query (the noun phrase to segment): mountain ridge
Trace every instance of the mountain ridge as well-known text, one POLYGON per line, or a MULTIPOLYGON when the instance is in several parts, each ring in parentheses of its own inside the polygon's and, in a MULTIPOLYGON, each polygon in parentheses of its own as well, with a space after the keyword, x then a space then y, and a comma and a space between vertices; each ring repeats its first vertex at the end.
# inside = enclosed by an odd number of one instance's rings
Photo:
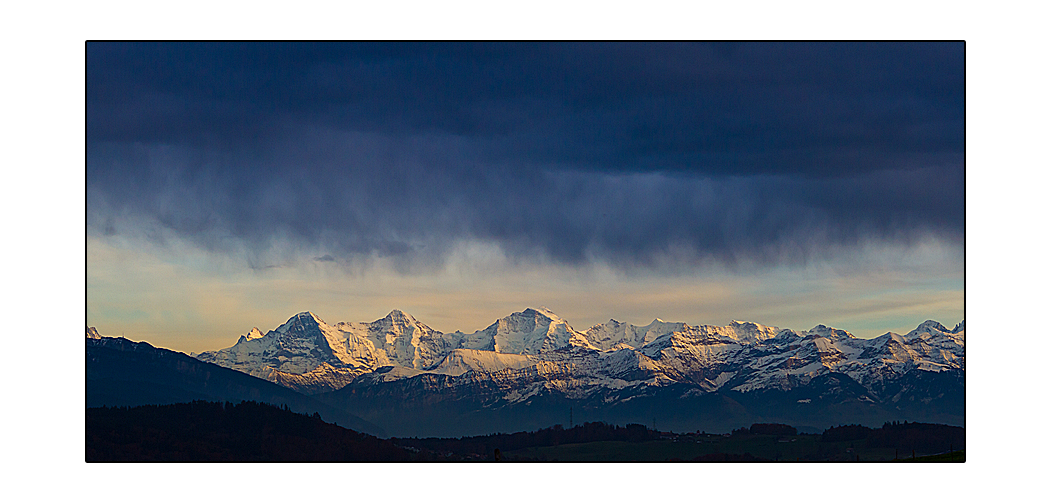
POLYGON ((820 324, 804 332, 735 320, 723 327, 656 320, 642 327, 612 320, 580 332, 550 310, 529 308, 498 319, 484 329, 468 334, 463 332, 441 333, 399 309, 374 322, 340 322, 331 326, 309 311, 297 314, 276 329, 258 336, 251 332, 229 348, 194 355, 197 359, 223 365, 309 393, 336 391, 360 376, 383 369, 381 380, 410 378, 425 372, 456 376, 467 373, 490 374, 537 365, 543 362, 564 363, 593 378, 633 373, 650 375, 653 385, 667 380, 689 382, 712 392, 733 381, 738 391, 791 386, 790 374, 803 382, 829 371, 843 372, 862 383, 901 374, 913 368, 937 371, 964 368, 964 321, 951 330, 930 319, 905 335, 890 333, 871 339, 858 339, 849 332, 820 324), (609 368, 607 354, 622 351, 638 353, 628 368, 609 368))
POLYGON ((878 425, 889 420, 931 420, 958 424, 963 423, 964 321, 951 330, 930 319, 905 334, 888 333, 872 339, 859 339, 848 332, 821 324, 805 332, 736 320, 723 327, 656 320, 642 326, 611 320, 580 332, 550 310, 528 308, 497 319, 487 327, 471 332, 441 333, 399 309, 373 322, 340 322, 331 325, 307 310, 264 334, 255 328, 230 348, 193 355, 198 359, 255 376, 316 398, 331 406, 350 411, 396 435, 459 435, 538 427, 559 419, 571 405, 582 418, 618 422, 646 422, 658 414, 686 429, 735 427, 734 422, 787 422, 823 428, 844 421, 878 425))

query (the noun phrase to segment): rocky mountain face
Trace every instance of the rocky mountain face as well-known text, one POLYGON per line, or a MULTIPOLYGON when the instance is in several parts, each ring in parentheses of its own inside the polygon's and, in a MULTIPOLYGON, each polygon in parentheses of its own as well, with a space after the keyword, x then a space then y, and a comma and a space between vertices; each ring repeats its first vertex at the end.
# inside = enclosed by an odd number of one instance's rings
POLYGON ((405 418, 404 430, 394 427, 395 434, 413 434, 414 423, 406 413, 407 404, 416 403, 414 410, 449 409, 444 417, 452 418, 449 433, 462 434, 465 425, 478 421, 478 432, 493 426, 497 414, 520 419, 524 412, 542 422, 546 409, 558 419, 565 419, 565 410, 577 403, 579 417, 613 421, 630 416, 641 423, 667 406, 670 395, 677 400, 665 416, 684 414, 684 425, 698 424, 697 417, 712 415, 711 406, 720 401, 725 421, 778 417, 819 422, 833 413, 865 424, 895 419, 963 422, 964 323, 950 329, 928 320, 906 335, 889 333, 873 339, 859 339, 842 330, 821 325, 804 332, 735 321, 724 327, 656 321, 642 327, 612 320, 580 332, 551 311, 542 308, 513 313, 474 333, 441 333, 398 310, 377 321, 328 325, 310 312, 301 313, 265 335, 255 328, 230 348, 196 355, 198 359, 241 371, 318 397, 358 413, 390 430, 391 414, 405 418), (637 410, 631 414, 605 417, 612 410, 637 410))

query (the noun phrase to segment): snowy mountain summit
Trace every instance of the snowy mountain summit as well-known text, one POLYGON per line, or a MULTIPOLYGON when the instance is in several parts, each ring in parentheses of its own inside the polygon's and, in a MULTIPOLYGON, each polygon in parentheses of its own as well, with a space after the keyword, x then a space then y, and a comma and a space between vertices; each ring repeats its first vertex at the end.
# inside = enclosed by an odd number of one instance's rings
POLYGON ((626 388, 689 384, 702 393, 721 391, 790 390, 825 374, 844 374, 874 393, 889 380, 917 370, 935 372, 964 371, 964 321, 951 330, 934 321, 926 321, 904 336, 891 333, 872 339, 859 339, 845 331, 820 325, 804 333, 737 320, 724 327, 655 320, 641 327, 613 320, 579 331, 547 308, 529 308, 504 317, 474 333, 436 331, 399 309, 376 321, 328 324, 309 311, 300 313, 264 335, 257 327, 240 337, 233 347, 195 355, 198 359, 231 368, 308 393, 335 391, 353 382, 388 382, 428 375, 450 378, 471 377, 472 382, 489 382, 505 390, 510 399, 545 389, 576 397, 626 388))

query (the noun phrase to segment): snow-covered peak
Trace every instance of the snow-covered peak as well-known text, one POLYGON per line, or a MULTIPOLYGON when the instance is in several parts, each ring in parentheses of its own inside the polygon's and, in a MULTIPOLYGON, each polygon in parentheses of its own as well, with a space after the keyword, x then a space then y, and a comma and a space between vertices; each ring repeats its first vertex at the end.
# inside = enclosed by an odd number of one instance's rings
POLYGON ((779 335, 781 331, 776 327, 771 327, 752 322, 732 320, 726 328, 731 334, 734 339, 742 343, 753 344, 765 341, 774 338, 779 335))
POLYGON ((97 331, 95 327, 86 327, 86 339, 102 339, 101 335, 97 331))
POLYGON ((370 323, 339 323, 336 328, 352 339, 368 346, 368 352, 377 354, 377 361, 386 358, 392 363, 409 368, 419 369, 432 366, 443 357, 449 346, 454 346, 452 339, 429 327, 403 311, 395 309, 385 317, 370 323))
POLYGON ((939 322, 932 320, 927 320, 919 325, 916 330, 919 331, 930 332, 934 329, 940 332, 949 333, 952 332, 949 330, 939 322))
POLYGON ((911 331, 902 338, 906 341, 922 340, 931 341, 937 344, 941 344, 941 342, 936 343, 935 341, 952 341, 952 344, 963 346, 964 342, 964 320, 960 323, 952 330, 948 329, 940 323, 932 320, 929 320, 922 323, 915 329, 911 331))
POLYGON ((602 351, 607 351, 619 349, 626 347, 638 349, 659 339, 664 338, 675 332, 682 332, 688 330, 686 323, 667 322, 657 318, 645 326, 637 326, 612 319, 606 323, 596 325, 587 330, 584 335, 592 346, 602 351))
POLYGON ((565 324, 566 322, 550 311, 531 308, 527 308, 521 312, 516 312, 497 320, 490 328, 495 325, 498 331, 511 332, 527 332, 535 330, 540 326, 546 327, 553 323, 565 324))
MULTIPOLYGON (((410 333, 421 329, 421 335, 425 334, 438 333, 423 323, 415 319, 412 315, 396 309, 383 318, 367 324, 361 324, 369 326, 372 331, 378 333, 395 334, 410 333)), ((349 324, 341 323, 336 326, 347 325, 349 324)))
POLYGON ((565 321, 557 315, 555 313, 544 307, 538 308, 527 307, 524 311, 517 313, 513 313, 504 319, 512 317, 531 318, 537 319, 544 318, 553 321, 565 321))
POLYGON ((775 343, 779 343, 788 342, 798 339, 801 335, 797 332, 793 330, 789 329, 780 329, 776 334, 770 341, 775 343))
POLYGON ((270 378, 272 371, 290 374, 302 374, 313 371, 321 365, 338 366, 348 364, 350 359, 340 333, 309 310, 295 315, 276 329, 264 334, 257 328, 242 336, 234 346, 222 350, 205 352, 194 356, 199 359, 249 373, 258 377, 270 378))
POLYGON ((820 324, 805 333, 806 336, 821 337, 833 340, 848 339, 854 339, 855 337, 851 334, 849 332, 820 324))
POLYGON ((963 345, 963 335, 965 330, 964 319, 951 330, 947 328, 939 322, 932 320, 928 320, 918 325, 916 329, 912 330, 905 335, 889 332, 873 340, 885 341, 891 339, 901 343, 914 340, 918 338, 927 339, 934 337, 941 338, 948 338, 954 340, 958 344, 963 345))
POLYGON ((756 322, 748 321, 732 320, 728 326, 739 330, 758 331, 765 331, 773 330, 776 332, 782 330, 777 327, 767 326, 756 322))
POLYGON ((652 322, 645 326, 639 328, 644 328, 650 331, 670 332, 676 330, 685 329, 688 324, 681 322, 668 322, 656 317, 652 322))
MULTIPOLYGON (((541 306, 541 307, 534 310, 549 317, 555 319, 561 319, 559 316, 545 306, 541 306)), ((532 309, 531 307, 527 309, 532 309)))
POLYGON ((414 317, 400 310, 396 309, 393 310, 383 319, 391 321, 392 323, 405 324, 411 324, 417 321, 414 317))
POLYGON ((245 342, 262 338, 264 336, 258 328, 259 327, 254 327, 248 334, 241 336, 237 343, 237 344, 241 344, 245 342))
POLYGON ((572 345, 590 347, 585 336, 573 330, 567 322, 546 308, 528 308, 521 312, 513 313, 497 320, 487 328, 466 337, 464 347, 475 349, 487 349, 501 353, 524 354, 533 354, 557 349, 572 345))
POLYGON ((278 327, 275 331, 279 333, 286 333, 291 328, 298 326, 322 326, 326 325, 325 322, 318 317, 313 313, 309 311, 305 311, 297 314, 292 317, 284 324, 278 327))

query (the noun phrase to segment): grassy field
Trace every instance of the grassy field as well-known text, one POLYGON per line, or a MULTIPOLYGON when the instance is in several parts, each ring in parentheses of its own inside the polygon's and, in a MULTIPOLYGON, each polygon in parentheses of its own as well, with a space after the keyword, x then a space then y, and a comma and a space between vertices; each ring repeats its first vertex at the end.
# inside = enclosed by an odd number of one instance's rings
MULTIPOLYGON (((776 436, 772 435, 737 435, 732 437, 714 436, 681 437, 677 440, 667 439, 636 443, 613 441, 583 443, 521 449, 505 453, 506 459, 521 461, 546 461, 611 462, 624 461, 655 462, 675 460, 690 461, 706 455, 725 454, 744 456, 782 462, 793 461, 830 461, 861 462, 894 461, 897 453, 899 460, 912 456, 913 452, 897 452, 891 448, 865 448, 863 442, 821 442, 821 435, 776 436)), ((951 462, 963 462, 963 450, 944 457, 922 457, 927 454, 918 452, 916 461, 951 462)))

